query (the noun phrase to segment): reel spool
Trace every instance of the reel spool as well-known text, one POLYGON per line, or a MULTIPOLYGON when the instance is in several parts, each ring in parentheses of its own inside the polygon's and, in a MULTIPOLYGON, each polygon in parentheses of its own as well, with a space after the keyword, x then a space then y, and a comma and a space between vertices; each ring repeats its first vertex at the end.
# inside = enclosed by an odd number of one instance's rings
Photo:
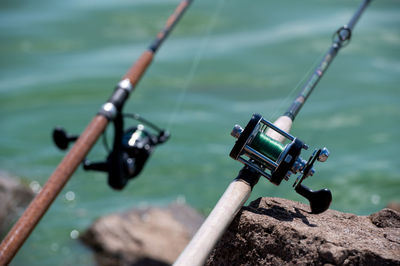
MULTIPOLYGON (((91 162, 85 158, 83 165, 83 169, 88 170, 99 171, 108 173, 108 183, 112 188, 120 190, 124 188, 129 180, 139 175, 148 159, 153 151, 156 145, 163 143, 168 140, 170 136, 168 132, 159 128, 150 122, 135 114, 125 114, 123 115, 119 113, 114 121, 114 140, 113 147, 105 161, 97 162, 91 162), (123 116, 135 119, 140 122, 137 126, 131 127, 123 131, 123 116), (151 128, 159 134, 154 134, 149 130, 151 128)), ((69 136, 63 128, 58 127, 53 130, 53 140, 55 144, 59 149, 64 150, 68 148, 69 143, 78 139, 78 136, 69 136)), ((108 146, 105 141, 105 146, 108 151, 108 146)))
POLYGON ((308 145, 286 132, 277 127, 258 114, 254 114, 244 129, 237 125, 232 130, 231 135, 237 139, 235 144, 230 153, 230 157, 248 166, 266 178, 275 185, 279 185, 284 178, 287 182, 291 175, 300 173, 300 175, 296 180, 293 185, 297 193, 303 196, 309 200, 312 213, 316 214, 321 213, 328 209, 332 199, 332 193, 327 189, 323 189, 318 191, 314 191, 301 184, 303 180, 315 173, 313 166, 316 160, 322 162, 326 161, 329 155, 329 151, 325 148, 319 149, 315 151, 308 161, 305 160, 300 157, 301 152, 308 149, 308 145), (267 129, 271 129, 277 132, 288 140, 289 144, 285 145, 267 136, 266 133, 267 129))

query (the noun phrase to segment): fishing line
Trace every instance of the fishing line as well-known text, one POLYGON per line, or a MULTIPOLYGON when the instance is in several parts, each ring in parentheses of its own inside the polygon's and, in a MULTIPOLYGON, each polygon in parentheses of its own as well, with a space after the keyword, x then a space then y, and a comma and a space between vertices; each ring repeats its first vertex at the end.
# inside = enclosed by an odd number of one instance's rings
POLYGON ((194 58, 186 78, 184 82, 180 93, 178 99, 175 104, 174 109, 171 115, 168 123, 167 128, 170 132, 172 124, 177 120, 177 115, 183 104, 187 91, 189 87, 192 82, 195 72, 196 73, 207 47, 210 39, 211 33, 214 28, 218 18, 223 6, 224 6, 225 0, 219 0, 213 15, 207 26, 205 33, 205 37, 203 39, 201 43, 200 48, 194 58))
POLYGON ((283 107, 288 105, 289 101, 291 101, 295 92, 297 92, 301 85, 302 87, 305 81, 310 75, 314 70, 321 60, 324 57, 325 53, 323 50, 320 54, 314 61, 308 70, 302 77, 300 80, 284 99, 283 98, 275 109, 274 107, 274 111, 271 116, 272 118, 276 118, 283 107))

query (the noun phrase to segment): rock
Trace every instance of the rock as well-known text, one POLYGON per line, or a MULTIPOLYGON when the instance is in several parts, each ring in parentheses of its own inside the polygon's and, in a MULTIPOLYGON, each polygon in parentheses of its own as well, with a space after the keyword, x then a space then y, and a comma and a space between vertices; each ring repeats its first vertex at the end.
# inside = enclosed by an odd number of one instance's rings
POLYGON ((394 210, 398 212, 400 212, 400 203, 398 202, 392 201, 394 202, 389 202, 386 207, 387 208, 394 210))
POLYGON ((309 206, 296 202, 278 198, 259 198, 247 207, 243 207, 219 242, 209 258, 207 265, 291 265, 295 264, 302 265, 400 265, 400 214, 394 210, 384 209, 369 216, 358 216, 333 210, 329 210, 319 215, 309 214, 309 206))
POLYGON ((186 205, 179 203, 174 203, 165 208, 158 208, 154 207, 148 208, 136 209, 120 214, 114 214, 103 217, 94 222, 91 226, 80 238, 83 242, 94 250, 96 259, 98 265, 169 265, 173 263, 188 243, 196 231, 203 222, 204 218, 194 210, 186 205))
POLYGON ((0 172, 0 236, 2 239, 9 230, 11 226, 18 218, 33 198, 34 194, 32 190, 26 185, 22 183, 19 179, 8 174, 4 172, 0 172))
POLYGON ((400 213, 394 210, 390 209, 384 209, 376 213, 370 215, 369 217, 372 223, 378 227, 383 228, 388 228, 386 227, 393 228, 400 228, 400 213))

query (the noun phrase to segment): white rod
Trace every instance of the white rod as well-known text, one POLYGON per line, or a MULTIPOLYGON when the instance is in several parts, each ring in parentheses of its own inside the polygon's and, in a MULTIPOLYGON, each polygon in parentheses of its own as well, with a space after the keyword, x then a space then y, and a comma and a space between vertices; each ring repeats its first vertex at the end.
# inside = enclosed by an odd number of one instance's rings
POLYGON ((235 179, 229 186, 205 221, 187 246, 178 258, 174 264, 174 266, 185 266, 189 265, 194 266, 199 266, 204 265, 214 247, 241 208, 247 200, 251 193, 251 186, 246 182, 240 179, 235 179))
MULTIPOLYGON (((194 266, 199 266, 204 265, 215 245, 222 236, 250 195, 252 190, 251 185, 242 179, 239 178, 232 181, 214 208, 205 221, 173 265, 176 266, 185 266, 189 265, 194 266)), ((291 130, 292 120, 288 117, 282 116, 273 124, 287 132, 291 130)), ((270 137, 280 142, 284 141, 284 137, 272 130, 266 133, 270 137)))

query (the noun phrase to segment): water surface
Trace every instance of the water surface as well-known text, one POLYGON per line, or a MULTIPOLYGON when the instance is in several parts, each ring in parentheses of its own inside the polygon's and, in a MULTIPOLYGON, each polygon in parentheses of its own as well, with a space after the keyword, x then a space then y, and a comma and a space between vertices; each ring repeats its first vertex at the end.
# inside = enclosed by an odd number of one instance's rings
MULTIPOLYGON (((13 261, 12 265, 94 265, 91 253, 74 238, 100 216, 134 207, 149 205, 165 205, 179 198, 206 214, 210 211, 229 183, 237 174, 242 165, 227 156, 235 141, 229 134, 235 123, 245 125, 253 113, 259 112, 272 121, 282 114, 296 95, 296 88, 312 69, 330 45, 332 33, 349 20, 359 1, 271 1, 204 0, 194 2, 176 29, 160 50, 151 66, 126 105, 125 111, 139 113, 157 124, 170 130, 172 137, 168 143, 158 147, 140 177, 131 182, 121 193, 107 187, 105 174, 77 171, 13 261)), ((65 154, 54 147, 50 137, 53 126, 62 125, 71 133, 81 132, 110 94, 121 77, 151 42, 177 4, 176 0, 107 1, 103 0, 67 1, 18 1, 4 0, 0 10, 0 169, 21 177, 29 183, 43 185, 65 154)), ((332 153, 327 163, 316 165, 317 174, 306 183, 314 189, 329 187, 333 193, 332 209, 364 215, 380 210, 390 201, 400 201, 400 165, 399 161, 400 115, 400 6, 396 0, 373 1, 357 26, 350 45, 342 50, 295 121, 292 133, 313 147, 327 146, 332 153)), ((262 179, 254 190, 251 199, 263 196, 277 196, 305 202, 291 188, 293 180, 277 187, 262 179)), ((93 160, 103 159, 106 155, 100 141, 88 156, 93 160)))

